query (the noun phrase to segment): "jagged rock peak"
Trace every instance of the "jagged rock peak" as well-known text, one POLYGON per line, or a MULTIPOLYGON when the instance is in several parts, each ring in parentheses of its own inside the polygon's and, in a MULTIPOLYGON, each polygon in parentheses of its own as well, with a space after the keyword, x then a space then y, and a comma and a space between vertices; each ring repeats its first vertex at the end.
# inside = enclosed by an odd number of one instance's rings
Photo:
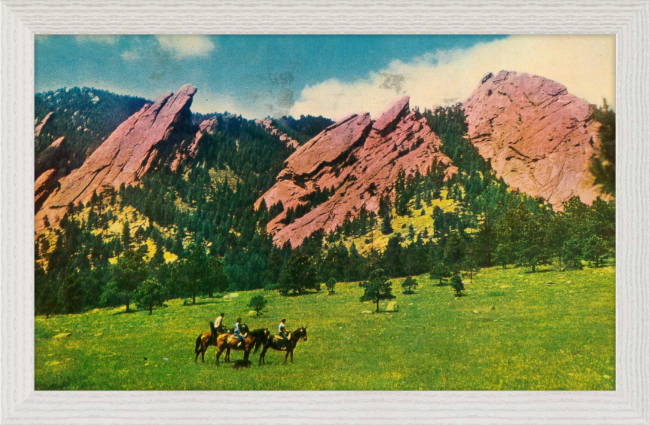
POLYGON ((121 184, 130 185, 138 184, 143 175, 151 168, 158 158, 165 144, 180 144, 197 129, 192 125, 190 108, 193 96, 198 89, 190 85, 184 85, 175 93, 167 93, 152 104, 148 104, 121 124, 85 161, 80 168, 73 170, 70 174, 59 181, 60 187, 49 196, 36 216, 35 227, 37 232, 43 229, 43 218, 46 214, 54 226, 62 217, 68 204, 88 201, 94 192, 100 193, 106 185, 118 188, 121 184))
POLYGON ((593 183, 593 178, 589 170, 589 164, 596 151, 599 124, 591 119, 591 108, 588 102, 569 93, 564 85, 543 77, 522 73, 502 71, 495 75, 491 74, 486 75, 479 86, 464 103, 469 137, 481 154, 490 161, 498 176, 511 186, 533 196, 544 198, 557 209, 561 209, 562 203, 574 196, 579 196, 583 202, 590 203, 602 194, 593 183))

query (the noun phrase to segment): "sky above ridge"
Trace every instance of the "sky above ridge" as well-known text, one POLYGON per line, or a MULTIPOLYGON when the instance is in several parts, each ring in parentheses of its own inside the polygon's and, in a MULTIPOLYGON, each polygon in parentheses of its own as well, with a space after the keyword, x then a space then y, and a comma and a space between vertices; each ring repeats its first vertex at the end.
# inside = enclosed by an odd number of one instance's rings
POLYGON ((337 119, 354 112, 369 112, 375 117, 402 95, 411 95, 411 106, 426 108, 463 101, 478 85, 485 74, 504 70, 533 73, 563 83, 570 92, 595 104, 602 104, 603 97, 615 107, 615 37, 609 35, 561 36, 355 35, 310 36, 260 35, 116 36, 57 36, 35 36, 35 90, 39 92, 65 87, 86 86, 147 98, 153 100, 188 83, 198 87, 191 110, 198 112, 232 112, 251 119, 269 116, 312 114, 337 119))

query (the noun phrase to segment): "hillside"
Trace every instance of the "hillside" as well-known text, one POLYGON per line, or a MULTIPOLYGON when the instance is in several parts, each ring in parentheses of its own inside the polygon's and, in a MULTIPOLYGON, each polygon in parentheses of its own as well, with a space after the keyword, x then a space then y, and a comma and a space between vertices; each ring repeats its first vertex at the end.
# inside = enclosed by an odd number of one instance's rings
MULTIPOLYGON (((354 115, 330 125, 295 149, 266 126, 233 114, 191 114, 193 86, 185 86, 141 108, 117 127, 78 168, 58 182, 46 172, 37 184, 36 250, 36 312, 46 314, 73 313, 100 307, 132 304, 140 281, 152 278, 161 284, 169 297, 195 300, 202 295, 225 290, 239 291, 265 288, 301 294, 328 280, 361 281, 378 268, 392 279, 436 270, 449 276, 496 265, 517 265, 532 271, 551 265, 557 270, 580 269, 584 260, 597 264, 615 252, 615 201, 596 199, 589 205, 574 196, 557 210, 542 197, 533 197, 508 184, 469 136, 468 111, 461 105, 412 111, 407 97, 399 100, 376 120, 366 114, 354 115), (139 279, 123 279, 123 270, 132 270, 139 279)), ((292 121, 285 118, 270 122, 309 134, 328 120, 306 117, 292 121)), ((606 108, 593 112, 600 122, 614 122, 614 113, 606 108)), ((602 125, 610 136, 615 134, 610 126, 602 125)))
MULTIPOLYGON (((399 308, 397 313, 363 313, 373 309, 371 304, 358 301, 363 290, 354 283, 336 285, 336 295, 327 295, 326 291, 299 297, 282 297, 271 291, 253 291, 222 298, 200 298, 195 306, 184 306, 182 300, 168 300, 166 308, 155 309, 153 314, 123 314, 124 308, 93 310, 83 314, 51 317, 37 316, 35 324, 35 386, 37 390, 439 390, 593 390, 610 391, 615 389, 615 297, 614 266, 608 266, 567 272, 528 273, 521 269, 486 269, 466 283, 466 296, 456 299, 450 286, 440 287, 426 276, 417 277, 418 285, 414 295, 402 295, 400 279, 394 280, 392 285, 399 308), (282 366, 283 353, 268 351, 265 366, 257 366, 258 355, 252 353, 253 366, 248 370, 233 370, 231 364, 214 365, 216 350, 210 347, 203 363, 194 364, 194 340, 222 310, 229 326, 238 315, 252 329, 260 327, 275 329, 280 318, 287 317, 289 330, 307 326, 309 340, 298 342, 293 365, 282 366), (246 316, 250 297, 263 294, 269 301, 269 306, 260 318, 246 316), (61 333, 71 333, 68 337, 54 338, 61 333)), ((242 359, 242 352, 234 352, 231 359, 242 359)))

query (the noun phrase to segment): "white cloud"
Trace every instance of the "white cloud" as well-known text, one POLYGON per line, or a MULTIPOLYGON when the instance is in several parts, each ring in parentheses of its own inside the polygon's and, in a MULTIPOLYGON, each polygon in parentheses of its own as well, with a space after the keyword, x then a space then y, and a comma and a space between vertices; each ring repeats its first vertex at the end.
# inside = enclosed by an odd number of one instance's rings
POLYGON ((411 107, 418 106, 422 109, 438 105, 445 105, 465 100, 478 85, 485 74, 502 70, 525 72, 546 77, 564 84, 569 92, 596 104, 601 104, 604 97, 615 108, 615 36, 531 36, 525 35, 476 45, 466 50, 440 51, 428 54, 409 62, 394 61, 385 69, 370 73, 366 78, 352 82, 342 82, 334 78, 304 88, 290 112, 294 117, 303 114, 320 115, 338 119, 352 112, 369 112, 375 117, 382 113, 391 103, 404 94, 411 95, 411 107))
POLYGON ((127 50, 123 51, 120 55, 123 59, 127 61, 131 61, 139 59, 141 57, 140 53, 136 50, 134 49, 130 49, 132 50, 127 50))
POLYGON ((156 37, 162 49, 171 53, 175 58, 180 59, 199 56, 204 56, 216 49, 215 45, 209 37, 204 35, 160 35, 156 37))
POLYGON ((112 35, 76 35, 75 40, 79 43, 93 43, 113 45, 118 42, 118 36, 112 35))

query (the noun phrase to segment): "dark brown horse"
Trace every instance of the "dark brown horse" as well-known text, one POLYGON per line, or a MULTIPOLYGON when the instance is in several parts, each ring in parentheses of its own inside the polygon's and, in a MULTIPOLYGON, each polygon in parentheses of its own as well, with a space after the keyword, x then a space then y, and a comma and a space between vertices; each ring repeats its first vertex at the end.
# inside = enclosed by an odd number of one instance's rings
POLYGON ((293 353, 299 340, 307 341, 307 332, 306 327, 303 326, 295 331, 289 333, 288 337, 289 341, 283 346, 284 342, 283 338, 279 336, 269 336, 263 346, 263 350, 260 356, 259 363, 260 365, 265 363, 265 357, 266 351, 270 348, 277 351, 286 351, 284 362, 285 364, 290 354, 291 363, 293 363, 293 353))
POLYGON ((226 359, 229 360, 229 354, 230 350, 239 351, 244 351, 243 360, 248 360, 250 350, 254 348, 256 353, 260 345, 262 345, 267 340, 270 334, 268 329, 257 329, 249 332, 247 326, 243 324, 242 330, 245 335, 241 345, 238 344, 238 340, 233 334, 222 334, 217 337, 216 344, 217 349, 216 360, 216 365, 219 366, 219 358, 224 351, 227 351, 226 355, 226 359))
POLYGON ((210 331, 199 335, 196 340, 195 351, 196 356, 195 359, 195 364, 197 361, 199 353, 202 357, 202 362, 204 362, 204 355, 207 350, 209 346, 215 346, 217 341, 217 337, 222 334, 232 332, 232 330, 228 331, 220 332, 214 327, 214 323, 210 321, 210 331))

